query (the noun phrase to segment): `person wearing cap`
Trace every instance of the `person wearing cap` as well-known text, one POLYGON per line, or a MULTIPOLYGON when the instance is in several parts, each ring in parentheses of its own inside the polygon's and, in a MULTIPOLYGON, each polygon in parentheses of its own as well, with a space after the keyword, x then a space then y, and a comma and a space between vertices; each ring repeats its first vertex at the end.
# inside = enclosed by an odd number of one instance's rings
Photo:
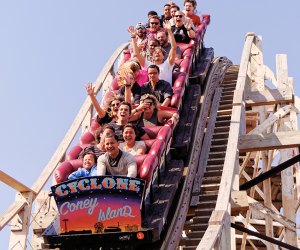
POLYGON ((141 22, 137 23, 137 24, 135 28, 136 30, 137 45, 139 46, 140 50, 145 50, 147 41, 146 27, 145 26, 142 22, 141 22))
POLYGON ((89 151, 84 154, 82 160, 83 158, 83 168, 79 168, 68 176, 68 180, 73 180, 78 178, 92 176, 96 176, 97 174, 97 164, 96 166, 97 159, 96 155, 93 152, 89 151))

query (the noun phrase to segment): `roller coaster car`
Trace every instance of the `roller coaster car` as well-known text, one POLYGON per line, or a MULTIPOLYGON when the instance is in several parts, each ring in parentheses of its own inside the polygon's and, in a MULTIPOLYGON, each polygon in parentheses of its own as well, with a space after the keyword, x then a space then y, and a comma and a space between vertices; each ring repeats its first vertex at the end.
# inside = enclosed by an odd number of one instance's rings
MULTIPOLYGON (((145 141, 147 148, 147 154, 135 156, 138 168, 138 178, 132 178, 120 176, 100 176, 86 177, 68 181, 68 175, 79 168, 82 164, 82 160, 77 158, 81 151, 95 140, 95 131, 101 126, 93 119, 90 127, 90 131, 83 134, 78 145, 74 146, 67 155, 66 160, 55 170, 54 175, 57 185, 52 186, 50 195, 54 197, 59 213, 51 224, 44 232, 44 247, 66 249, 98 249, 102 247, 125 249, 132 249, 136 246, 148 244, 159 240, 166 223, 168 215, 183 173, 183 160, 171 160, 169 152, 173 137, 174 126, 170 123, 163 126, 143 127, 151 139, 145 141)), ((181 111, 184 94, 192 63, 198 60, 199 46, 202 42, 206 27, 209 23, 209 16, 204 14, 202 24, 196 29, 196 38, 189 44, 178 44, 183 56, 176 61, 179 66, 179 71, 173 73, 173 80, 172 85, 174 93, 168 110, 181 111)), ((114 79, 106 96, 116 92, 119 87, 114 79)), ((121 64, 130 58, 130 52, 126 49, 121 64)))

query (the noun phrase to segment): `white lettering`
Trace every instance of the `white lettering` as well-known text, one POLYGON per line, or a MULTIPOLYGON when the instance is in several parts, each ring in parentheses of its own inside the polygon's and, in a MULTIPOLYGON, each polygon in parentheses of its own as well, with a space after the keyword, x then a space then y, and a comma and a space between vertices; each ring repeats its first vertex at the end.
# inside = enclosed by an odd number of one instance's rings
POLYGON ((133 216, 132 213, 132 207, 127 205, 117 209, 112 209, 109 207, 107 207, 105 212, 100 209, 98 216, 98 221, 103 221, 118 217, 126 217, 135 218, 134 214, 133 216))
POLYGON ((59 209, 59 213, 62 215, 65 215, 69 213, 69 212, 73 212, 79 210, 87 209, 87 213, 90 215, 92 215, 94 211, 94 210, 98 205, 97 198, 93 198, 89 199, 85 199, 84 201, 70 202, 63 202, 59 209))

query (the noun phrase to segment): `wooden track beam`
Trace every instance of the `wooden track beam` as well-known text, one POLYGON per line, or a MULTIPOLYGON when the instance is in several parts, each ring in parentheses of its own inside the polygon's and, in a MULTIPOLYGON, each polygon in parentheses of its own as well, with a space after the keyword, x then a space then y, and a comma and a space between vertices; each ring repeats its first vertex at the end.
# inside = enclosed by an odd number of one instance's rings
POLYGON ((285 89, 287 90, 280 91, 277 89, 266 89, 263 91, 252 91, 245 94, 246 107, 255 106, 273 105, 276 104, 285 104, 293 102, 293 94, 291 90, 289 89, 285 89))
POLYGON ((239 137, 239 142, 238 147, 241 153, 242 152, 249 152, 267 150, 277 149, 292 148, 299 147, 300 145, 300 131, 288 131, 286 132, 279 132, 264 134, 251 134, 243 135, 239 137))

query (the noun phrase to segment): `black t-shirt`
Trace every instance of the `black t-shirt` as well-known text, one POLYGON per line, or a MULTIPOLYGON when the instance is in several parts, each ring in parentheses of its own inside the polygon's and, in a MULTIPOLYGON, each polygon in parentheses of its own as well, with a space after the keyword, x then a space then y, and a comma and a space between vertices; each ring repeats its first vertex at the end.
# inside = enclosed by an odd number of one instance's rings
POLYGON ((172 26, 172 28, 171 28, 176 42, 183 43, 189 43, 191 39, 188 34, 187 30, 183 24, 181 27, 172 26))
POLYGON ((98 114, 97 118, 97 122, 102 126, 103 125, 111 122, 113 118, 109 116, 110 115, 106 112, 105 116, 101 118, 100 118, 98 114))
MULTIPOLYGON (((131 90, 133 97, 134 101, 132 102, 135 104, 139 104, 141 95, 141 88, 137 82, 135 82, 132 87, 131 90)), ((124 97, 125 93, 125 86, 123 86, 119 89, 118 94, 123 97, 124 97)))

